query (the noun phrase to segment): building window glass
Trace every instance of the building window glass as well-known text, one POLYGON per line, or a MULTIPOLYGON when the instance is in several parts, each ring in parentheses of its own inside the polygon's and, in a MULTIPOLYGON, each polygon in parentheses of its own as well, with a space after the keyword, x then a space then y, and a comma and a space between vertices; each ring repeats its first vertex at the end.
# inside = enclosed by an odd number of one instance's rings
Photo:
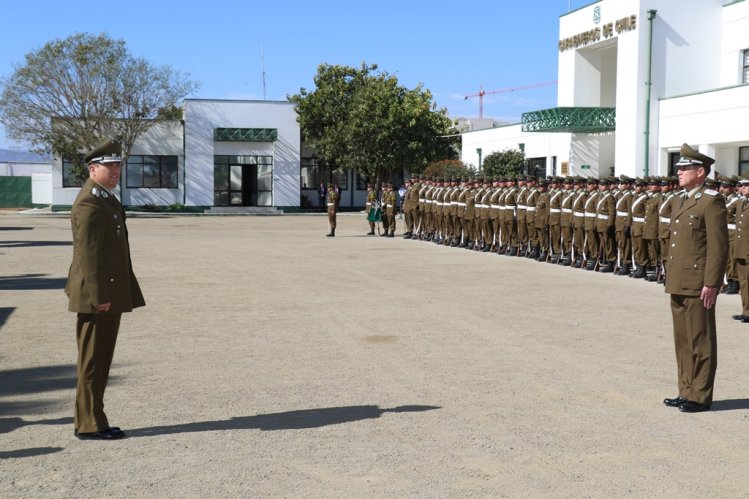
POLYGON ((363 191, 367 189, 367 185, 370 181, 368 176, 363 175, 359 173, 356 173, 356 190, 363 191))
POLYGON ((749 147, 739 147, 739 175, 749 171, 749 147))
POLYGON ((273 200, 272 192, 273 186, 273 156, 253 156, 243 155, 239 156, 215 155, 214 160, 214 206, 272 206, 273 200))
POLYGON ((747 49, 742 52, 742 80, 741 80, 743 84, 749 84, 749 49, 747 49))
MULTIPOLYGON (((83 181, 76 178, 73 172, 76 162, 70 161, 72 160, 63 159, 62 165, 63 187, 80 187, 83 185, 83 181)), ((82 155, 78 160, 78 164, 80 164, 84 161, 82 155)))
POLYGON ((300 185, 302 189, 315 189, 319 184, 321 180, 324 181, 321 175, 320 168, 316 158, 308 157, 310 158, 301 158, 300 181, 300 185))
POLYGON ((126 180, 128 188, 169 188, 173 189, 178 188, 178 160, 177 156, 158 156, 132 155, 127 158, 126 169, 126 180))
POLYGON ((333 172, 333 182, 337 183, 341 191, 347 190, 349 189, 348 182, 349 175, 348 174, 348 170, 341 171, 337 170, 333 172))

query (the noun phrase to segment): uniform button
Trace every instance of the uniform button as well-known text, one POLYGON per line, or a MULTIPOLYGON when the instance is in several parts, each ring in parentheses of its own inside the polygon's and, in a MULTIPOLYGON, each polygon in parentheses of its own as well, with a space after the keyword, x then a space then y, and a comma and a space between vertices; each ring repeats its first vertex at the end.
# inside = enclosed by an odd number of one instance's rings
POLYGON ((674 243, 672 243, 672 247, 675 247, 677 245, 674 243))
POLYGON ((114 282, 116 280, 114 278, 110 278, 110 282, 114 282))
POLYGON ((693 267, 694 268, 696 269, 698 267, 697 264, 694 264, 693 267))

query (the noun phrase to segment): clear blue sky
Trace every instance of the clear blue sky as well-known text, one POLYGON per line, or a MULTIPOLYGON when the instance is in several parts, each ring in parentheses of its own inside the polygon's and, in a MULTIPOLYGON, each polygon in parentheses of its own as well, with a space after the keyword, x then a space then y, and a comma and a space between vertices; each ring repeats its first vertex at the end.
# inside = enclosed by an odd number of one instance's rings
MULTIPOLYGON (((458 2, 388 0, 356 2, 324 0, 310 1, 224 0, 215 2, 139 0, 117 3, 83 0, 29 0, 25 2, 9 2, 0 9, 0 76, 9 77, 15 65, 23 63, 24 55, 51 40, 66 37, 77 32, 102 33, 125 41, 132 54, 187 72, 203 85, 193 97, 225 99, 263 99, 261 52, 264 58, 267 100, 283 100, 303 87, 311 90, 317 66, 322 63, 358 66, 365 61, 398 76, 400 83, 410 88, 420 83, 432 92, 439 107, 447 108, 451 118, 478 116, 478 98, 464 99, 465 95, 477 93, 482 82, 486 91, 524 86, 557 79, 557 49, 559 16, 589 3, 593 0, 477 0, 458 2)), ((556 106, 556 85, 523 90, 484 96, 484 116, 516 123, 522 112, 556 106)), ((0 148, 17 148, 22 145, 10 142, 0 128, 0 148)))

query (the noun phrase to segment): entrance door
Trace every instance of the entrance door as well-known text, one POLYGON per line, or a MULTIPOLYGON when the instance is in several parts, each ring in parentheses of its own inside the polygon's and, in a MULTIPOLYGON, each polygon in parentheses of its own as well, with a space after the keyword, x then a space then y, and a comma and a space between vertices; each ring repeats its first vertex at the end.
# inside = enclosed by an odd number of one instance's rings
POLYGON ((229 204, 233 206, 252 206, 256 205, 257 199, 257 167, 254 165, 235 165, 229 165, 230 181, 229 204))

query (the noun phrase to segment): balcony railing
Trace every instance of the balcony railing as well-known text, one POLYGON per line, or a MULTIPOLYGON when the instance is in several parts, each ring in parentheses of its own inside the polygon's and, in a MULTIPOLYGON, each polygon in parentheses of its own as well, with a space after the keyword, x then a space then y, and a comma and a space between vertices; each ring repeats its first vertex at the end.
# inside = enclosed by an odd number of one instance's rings
POLYGON ((522 132, 556 132, 579 133, 598 133, 615 131, 615 108, 583 107, 560 107, 523 113, 521 124, 522 132))

